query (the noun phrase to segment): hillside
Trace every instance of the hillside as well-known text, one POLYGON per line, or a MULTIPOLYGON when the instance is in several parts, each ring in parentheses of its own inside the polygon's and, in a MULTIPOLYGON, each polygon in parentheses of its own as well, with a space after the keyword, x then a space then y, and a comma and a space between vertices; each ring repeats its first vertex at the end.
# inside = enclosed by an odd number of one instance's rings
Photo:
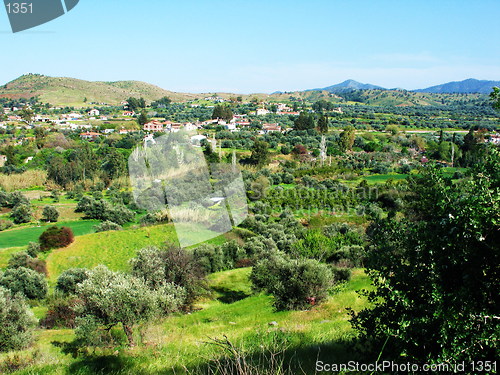
POLYGON ((177 101, 182 101, 196 98, 196 95, 176 93, 166 90, 151 84, 137 81, 103 82, 93 82, 64 77, 51 77, 35 74, 28 74, 20 77, 6 84, 0 88, 0 97, 15 98, 29 98, 37 96, 42 102, 60 106, 86 106, 84 100, 86 97, 88 103, 94 102, 101 103, 106 103, 112 105, 119 105, 121 101, 125 100, 129 97, 144 97, 148 102, 167 96, 177 101))
POLYGON ((129 97, 143 97, 148 102, 167 96, 176 102, 183 102, 215 96, 227 99, 241 96, 244 101, 257 100, 261 101, 280 102, 292 100, 304 100, 309 101, 326 100, 338 103, 348 101, 361 102, 372 105, 406 106, 421 105, 436 105, 459 101, 464 102, 479 99, 485 99, 492 86, 500 86, 500 82, 490 81, 467 80, 460 82, 454 82, 426 89, 413 91, 385 89, 371 84, 365 84, 350 80, 321 89, 317 89, 289 92, 276 92, 272 94, 257 93, 253 94, 221 93, 182 93, 166 90, 149 83, 138 81, 95 82, 65 77, 51 77, 38 74, 26 74, 0 87, 0 98, 25 98, 38 97, 41 102, 57 106, 68 106, 83 107, 88 106, 92 103, 105 103, 111 105, 118 105, 129 97))
POLYGON ((488 94, 492 91, 492 87, 496 86, 500 86, 500 81, 479 80, 475 79, 467 79, 462 81, 456 81, 430 87, 423 89, 418 90, 414 90, 415 92, 432 93, 475 93, 488 94))

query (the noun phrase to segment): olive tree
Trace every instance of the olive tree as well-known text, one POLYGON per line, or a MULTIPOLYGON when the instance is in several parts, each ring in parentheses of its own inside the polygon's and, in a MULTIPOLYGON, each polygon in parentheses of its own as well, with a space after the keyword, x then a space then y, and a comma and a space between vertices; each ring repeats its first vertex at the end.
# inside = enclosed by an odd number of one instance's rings
POLYGON ((130 346, 135 345, 133 335, 133 328, 135 324, 147 321, 163 313, 167 306, 170 311, 175 311, 183 301, 183 290, 170 284, 156 290, 150 289, 142 279, 123 273, 114 272, 101 265, 88 272, 88 278, 76 286, 76 295, 80 302, 76 309, 80 317, 77 323, 80 333, 87 342, 91 342, 90 337, 96 333, 96 329, 87 329, 91 327, 97 327, 109 331, 115 326, 120 324, 127 337, 130 346))
POLYGON ((44 299, 48 290, 47 282, 44 275, 26 267, 18 267, 16 268, 9 268, 2 274, 0 274, 0 285, 10 290, 14 293, 20 293, 29 299, 44 299))
POLYGON ((328 289, 332 284, 334 279, 331 270, 327 265, 312 259, 292 259, 279 253, 260 260, 254 267, 250 276, 254 289, 258 291, 264 291, 270 294, 274 297, 274 305, 277 310, 294 310, 307 309, 320 302, 326 298, 328 289))
POLYGON ((0 286, 0 352, 22 349, 28 347, 32 341, 32 329, 36 323, 36 319, 26 303, 24 298, 19 294, 14 294, 10 290, 0 286))
POLYGON ((48 222, 57 222, 57 221, 59 217, 59 213, 57 209, 53 206, 45 206, 42 213, 42 220, 48 222))

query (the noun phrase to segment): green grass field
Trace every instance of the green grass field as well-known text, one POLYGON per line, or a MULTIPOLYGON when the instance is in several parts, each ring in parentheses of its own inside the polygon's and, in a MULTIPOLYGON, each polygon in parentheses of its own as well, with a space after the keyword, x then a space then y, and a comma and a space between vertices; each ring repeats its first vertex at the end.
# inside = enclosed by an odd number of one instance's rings
POLYGON ((39 237, 48 227, 56 225, 59 226, 65 226, 71 228, 75 236, 80 236, 94 232, 93 227, 100 222, 96 220, 81 220, 79 221, 74 221, 51 223, 43 223, 39 226, 33 225, 29 226, 25 226, 15 229, 0 232, 0 249, 13 247, 26 246, 30 241, 37 242, 39 237))
POLYGON ((72 330, 51 330, 39 331, 35 347, 23 352, 24 356, 37 350, 39 354, 36 365, 18 373, 21 374, 89 374, 110 373, 123 375, 142 374, 185 374, 187 370, 202 368, 209 359, 221 357, 223 352, 213 344, 212 339, 226 337, 248 358, 269 354, 266 350, 278 347, 284 349, 285 363, 296 364, 300 362, 305 374, 314 374, 315 359, 342 361, 354 360, 353 355, 345 344, 356 337, 348 321, 349 317, 346 308, 350 307, 357 311, 367 306, 367 301, 355 292, 361 289, 371 287, 369 278, 360 269, 354 270, 352 280, 340 288, 325 302, 309 311, 292 311, 276 312, 272 306, 272 297, 260 294, 252 296, 248 278, 251 268, 245 268, 211 274, 209 280, 213 293, 212 298, 207 298, 199 304, 200 309, 190 314, 180 314, 161 320, 141 329, 142 341, 137 347, 130 349, 126 348, 98 351, 94 356, 76 359, 64 354, 50 342, 56 341, 63 342, 73 339, 72 330), (269 322, 276 322, 277 326, 271 326, 269 322), (235 298, 227 300, 228 294, 235 298))
MULTIPOLYGON (((128 270, 128 261, 135 256, 138 250, 148 246, 158 246, 167 242, 178 244, 174 224, 167 224, 147 227, 142 227, 134 229, 128 229, 120 231, 112 231, 89 234, 77 237, 73 243, 65 248, 53 250, 46 258, 50 281, 54 282, 62 272, 70 268, 92 268, 98 265, 103 264, 113 270, 119 270, 123 271, 128 270)), ((223 243, 229 239, 236 239, 238 236, 232 232, 211 239, 205 242, 218 245, 223 243)))
POLYGON ((367 184, 383 184, 388 181, 387 180, 391 179, 395 181, 402 180, 406 179, 409 176, 406 174, 383 174, 379 175, 373 175, 361 178, 369 183, 367 184))
POLYGON ((176 242, 176 237, 173 225, 157 225, 159 226, 145 227, 137 229, 118 231, 110 231, 84 235, 76 238, 74 242, 69 246, 65 248, 53 250, 48 256, 46 260, 49 273, 49 278, 52 282, 65 270, 72 268, 92 268, 100 264, 106 265, 113 270, 124 270, 128 269, 128 262, 130 258, 134 257, 138 250, 147 246, 159 245, 167 241, 176 242))

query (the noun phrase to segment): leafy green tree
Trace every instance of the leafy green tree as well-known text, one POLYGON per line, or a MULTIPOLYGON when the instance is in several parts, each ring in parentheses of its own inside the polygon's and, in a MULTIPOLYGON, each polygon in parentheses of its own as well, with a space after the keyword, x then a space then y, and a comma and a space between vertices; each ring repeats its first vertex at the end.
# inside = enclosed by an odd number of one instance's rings
POLYGON ((414 193, 409 195, 404 218, 392 217, 375 221, 368 231, 372 244, 368 252, 366 264, 376 289, 366 293, 373 306, 353 315, 352 323, 360 333, 366 347, 371 346, 377 353, 384 347, 384 357, 431 363, 437 363, 482 360, 494 360, 499 354, 497 343, 499 338, 497 317, 500 310, 500 251, 500 230, 498 220, 500 216, 500 153, 492 149, 484 157, 485 162, 474 165, 469 178, 455 182, 450 178, 444 177, 438 169, 427 168, 421 177, 413 177, 410 181, 410 190, 414 193))
POLYGON ((11 292, 10 290, 0 286, 0 352, 5 352, 22 349, 27 347, 32 343, 33 337, 33 329, 36 323, 36 319, 22 296, 11 292))
POLYGON ((252 152, 250 158, 251 162, 256 165, 261 166, 268 164, 269 160, 269 145, 267 142, 260 140, 256 139, 258 140, 255 140, 253 145, 251 149, 252 152))
POLYGON ((322 114, 318 121, 318 131, 323 134, 328 132, 328 125, 329 121, 327 116, 322 114))
POLYGON ((30 205, 26 204, 22 204, 15 206, 11 213, 11 217, 16 224, 27 223, 31 221, 33 213, 30 205))
POLYGON ((104 266, 99 266, 89 272, 87 279, 76 286, 77 297, 80 301, 77 311, 81 318, 77 323, 79 329, 77 333, 88 343, 92 341, 91 337, 98 334, 96 328, 108 330, 120 323, 127 337, 130 346, 135 346, 133 331, 134 325, 142 322, 146 322, 159 315, 163 307, 168 305, 170 311, 175 311, 182 302, 182 298, 179 297, 177 288, 167 287, 163 288, 159 291, 155 291, 149 288, 144 281, 139 278, 122 273, 111 271, 104 266))
POLYGON ((218 118, 222 119, 226 121, 230 121, 233 117, 233 113, 231 107, 228 105, 217 104, 214 108, 212 115, 212 119, 216 119, 218 118))
POLYGON ((492 102, 493 107, 498 110, 500 110, 500 88, 496 87, 493 87, 493 91, 490 94, 490 98, 492 102))
POLYGON ((142 98, 142 97, 138 99, 133 97, 131 97, 127 99, 128 105, 127 105, 129 110, 136 112, 139 110, 143 109, 146 107, 146 103, 144 98, 142 98))
POLYGON ((315 123, 313 115, 305 112, 301 112, 294 122, 294 126, 293 129, 296 130, 305 130, 314 129, 315 125, 315 123))
POLYGON ((59 213, 57 209, 53 206, 45 206, 42 213, 42 221, 49 222, 57 222, 57 221, 59 217, 59 213))
POLYGON ((115 179, 124 175, 126 167, 126 161, 124 156, 114 148, 111 148, 107 154, 104 162, 102 166, 102 169, 110 179, 115 179))
POLYGON ((0 277, 0 285, 12 291, 12 293, 20 293, 29 299, 42 299, 46 296, 48 289, 47 281, 43 275, 31 269, 23 267, 18 267, 16 268, 8 268, 0 277))
POLYGON ((166 108, 171 104, 172 100, 168 97, 164 97, 156 101, 152 102, 151 106, 154 108, 166 108))
POLYGON ((33 124, 34 114, 33 110, 26 106, 20 111, 20 114, 19 114, 22 120, 29 125, 31 125, 33 124))
POLYGON ((340 138, 339 145, 342 151, 344 152, 352 150, 352 146, 354 145, 355 135, 355 130, 353 126, 349 124, 340 135, 340 138))
POLYGON ((163 248, 149 247, 139 251, 137 257, 131 260, 132 274, 144 280, 149 287, 155 290, 159 290, 166 285, 172 284, 182 288, 185 292, 185 300, 183 304, 184 309, 190 309, 194 300, 206 291, 206 283, 204 271, 192 254, 180 248, 173 246, 166 246, 163 248))
POLYGON ((273 303, 277 310, 293 310, 308 309, 324 300, 327 296, 327 290, 332 285, 333 276, 328 266, 312 259, 291 259, 283 255, 273 255, 259 261, 253 268, 250 278, 254 289, 258 291, 264 290, 275 298, 273 303))
POLYGON ((76 288, 78 284, 83 282, 88 278, 89 272, 87 269, 81 268, 72 268, 63 272, 58 278, 56 284, 55 289, 61 293, 66 296, 76 294, 76 288))
POLYGON ((149 122, 149 120, 147 114, 145 110, 142 110, 140 114, 137 119, 138 124, 141 126, 142 126, 149 122))

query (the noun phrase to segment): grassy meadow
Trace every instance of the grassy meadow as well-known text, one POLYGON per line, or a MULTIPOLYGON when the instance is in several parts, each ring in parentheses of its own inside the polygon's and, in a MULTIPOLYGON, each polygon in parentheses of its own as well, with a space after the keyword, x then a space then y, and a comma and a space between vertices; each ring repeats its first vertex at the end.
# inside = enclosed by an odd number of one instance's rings
POLYGON ((313 374, 316 359, 341 361, 353 358, 346 344, 355 340, 355 335, 350 326, 346 308, 357 310, 367 306, 367 301, 355 292, 360 289, 370 288, 369 278, 359 269, 354 270, 351 280, 334 290, 327 301, 309 311, 290 311, 276 312, 272 306, 272 297, 260 294, 252 294, 249 279, 250 267, 211 274, 209 280, 212 294, 198 302, 198 311, 188 314, 171 316, 139 330, 137 348, 122 348, 112 351, 103 349, 83 359, 76 359, 62 353, 53 343, 69 342, 73 337, 72 330, 39 330, 36 346, 19 354, 31 357, 36 352, 34 365, 18 374, 79 374, 84 375, 107 373, 126 375, 145 374, 178 374, 193 373, 204 368, 215 359, 222 357, 225 353, 215 345, 213 339, 228 339, 247 360, 255 360, 274 353, 298 373, 313 374), (278 345, 286 350, 279 355, 274 352, 278 345))

